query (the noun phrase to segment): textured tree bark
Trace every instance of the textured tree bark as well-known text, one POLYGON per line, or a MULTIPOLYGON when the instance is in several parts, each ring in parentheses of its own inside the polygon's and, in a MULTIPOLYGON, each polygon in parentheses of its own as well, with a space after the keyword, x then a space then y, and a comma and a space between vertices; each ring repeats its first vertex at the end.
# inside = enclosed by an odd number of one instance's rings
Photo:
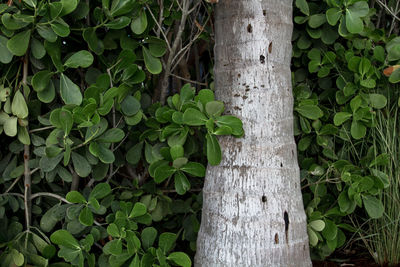
POLYGON ((214 267, 221 266, 283 266, 311 266, 305 215, 302 200, 296 148, 293 135, 292 97, 290 68, 292 23, 292 0, 221 0, 216 6, 215 34, 216 38, 215 53, 215 85, 217 98, 226 102, 227 112, 237 115, 244 121, 245 136, 239 139, 231 138, 220 138, 223 151, 223 160, 219 166, 208 167, 203 193, 203 201, 202 221, 197 242, 196 266, 214 267))

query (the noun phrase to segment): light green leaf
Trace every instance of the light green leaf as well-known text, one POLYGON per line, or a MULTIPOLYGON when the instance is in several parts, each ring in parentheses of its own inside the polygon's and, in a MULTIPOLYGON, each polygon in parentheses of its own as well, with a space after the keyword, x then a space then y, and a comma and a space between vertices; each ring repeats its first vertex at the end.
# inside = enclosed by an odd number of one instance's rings
POLYGON ((177 171, 174 176, 174 183, 176 192, 180 195, 184 195, 188 190, 190 190, 191 185, 186 176, 183 172, 179 171, 177 171))
POLYGON ((328 22, 331 26, 335 26, 339 20, 342 14, 342 11, 338 8, 334 7, 336 8, 331 8, 327 10, 326 15, 327 20, 328 22))
POLYGON ((322 111, 318 106, 314 105, 302 105, 304 106, 299 106, 294 109, 303 116, 309 119, 314 120, 315 120, 322 117, 323 116, 323 112, 322 111))
POLYGON ((60 14, 60 16, 64 16, 72 12, 77 8, 79 1, 80 0, 61 0, 60 2, 62 5, 62 10, 60 14))
POLYGON ((29 114, 27 105, 25 99, 20 90, 17 90, 14 96, 12 103, 11 108, 13 115, 17 116, 18 118, 23 119, 27 117, 28 115, 29 114))
POLYGON ((181 167, 180 170, 190 174, 191 175, 198 177, 204 177, 206 169, 205 168, 201 163, 195 162, 188 162, 188 163, 181 167))
POLYGON ((79 217, 79 219, 80 223, 86 226, 92 226, 94 221, 94 219, 93 214, 89 208, 90 207, 85 206, 81 211, 79 217))
POLYGON ((23 56, 26 52, 28 48, 30 39, 31 31, 32 30, 27 30, 14 35, 9 41, 8 39, 7 46, 8 50, 13 54, 17 56, 23 56))
POLYGON ((295 5, 296 3, 296 7, 298 7, 302 13, 308 16, 309 16, 309 8, 308 4, 306 0, 296 0, 295 5))
POLYGON ((364 26, 362 21, 359 17, 354 15, 348 8, 346 11, 346 27, 349 32, 354 34, 359 33, 363 30, 364 26))
POLYGON ((94 59, 93 55, 89 52, 85 50, 81 50, 81 51, 75 53, 70 57, 68 58, 64 64, 64 66, 72 68, 79 68, 77 67, 87 68, 91 65, 92 65, 94 59))
POLYGON ((131 23, 131 19, 130 18, 125 16, 120 16, 122 17, 117 18, 106 24, 104 25, 107 27, 111 29, 120 29, 124 28, 131 23))
POLYGON ((352 117, 352 114, 347 112, 339 112, 335 114, 334 118, 334 122, 335 126, 339 126, 349 119, 350 118, 352 117))
POLYGON ((82 102, 82 95, 78 86, 69 79, 66 75, 62 74, 60 76, 60 90, 61 96, 65 104, 71 104, 80 105, 82 102))
POLYGON ((162 69, 162 65, 160 59, 157 58, 152 55, 146 47, 142 47, 144 61, 147 69, 151 74, 157 74, 161 73, 162 69))
POLYGON ((55 244, 64 246, 68 248, 75 249, 80 249, 80 247, 78 242, 68 231, 64 230, 57 230, 57 231, 53 233, 50 237, 50 240, 55 244))
POLYGON ((186 267, 190 267, 192 264, 190 257, 186 254, 182 252, 174 252, 168 255, 167 259, 170 260, 179 266, 186 267))
POLYGON ((143 203, 137 202, 132 209, 132 210, 129 216, 130 217, 132 218, 139 217, 146 214, 147 212, 147 207, 143 203))
POLYGON ((214 135, 207 134, 206 136, 207 146, 207 158, 209 163, 214 166, 218 165, 221 161, 222 157, 222 154, 219 143, 217 139, 214 135))
POLYGON ((82 194, 77 191, 71 191, 67 193, 66 198, 69 202, 74 203, 80 203, 84 204, 87 203, 86 199, 84 198, 82 194))
POLYGON ((7 136, 13 137, 17 135, 17 124, 18 118, 13 116, 11 116, 6 119, 4 123, 3 128, 4 131, 7 136))
POLYGON ((362 197, 364 205, 364 206, 368 214, 371 218, 376 219, 382 217, 382 216, 384 212, 384 207, 381 201, 375 197, 373 196, 367 195, 362 197))
POLYGON ((97 199, 101 199, 105 197, 111 193, 111 188, 109 184, 107 183, 98 183, 91 192, 89 196, 89 199, 93 198, 97 199))
POLYGON ((360 139, 364 137, 366 133, 366 126, 360 122, 356 121, 353 121, 351 127, 351 134, 354 139, 360 139))
POLYGON ((160 235, 158 245, 162 250, 165 254, 170 251, 175 243, 176 239, 177 239, 177 235, 173 233, 165 232, 160 235))
POLYGON ((110 129, 109 129, 102 135, 97 139, 98 142, 111 143, 120 142, 125 136, 125 135, 124 131, 118 128, 112 128, 110 129))
POLYGON ((101 162, 105 163, 106 164, 110 164, 114 162, 115 161, 115 157, 113 152, 108 148, 103 145, 104 144, 99 144, 98 147, 98 153, 97 155, 101 162))
POLYGON ((309 224, 312 229, 319 232, 323 230, 325 227, 325 222, 321 220, 313 220, 315 221, 311 221, 309 224))
POLYGON ((205 124, 205 123, 208 119, 201 111, 191 108, 187 108, 189 109, 186 109, 183 116, 183 120, 185 124, 192 126, 200 126, 205 124))
POLYGON ((387 99, 384 95, 378 94, 369 94, 370 102, 372 107, 377 109, 381 109, 385 107, 387 103, 387 99))
POLYGON ((147 16, 145 11, 143 10, 142 9, 139 13, 139 16, 133 19, 131 25, 131 29, 135 34, 139 35, 141 34, 146 30, 148 22, 147 21, 147 16))
POLYGON ((0 62, 4 64, 7 64, 11 62, 13 57, 13 54, 8 50, 7 46, 7 42, 10 40, 3 36, 0 36, 0 62))

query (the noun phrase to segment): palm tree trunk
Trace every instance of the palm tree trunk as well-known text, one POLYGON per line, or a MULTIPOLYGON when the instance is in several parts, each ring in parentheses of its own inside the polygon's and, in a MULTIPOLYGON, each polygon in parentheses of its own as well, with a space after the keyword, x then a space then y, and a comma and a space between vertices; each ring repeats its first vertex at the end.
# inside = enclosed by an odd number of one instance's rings
POLYGON ((220 138, 223 151, 223 160, 219 166, 208 167, 203 194, 203 201, 202 221, 197 242, 197 252, 194 265, 203 267, 231 266, 283 266, 311 266, 305 216, 301 193, 296 147, 293 135, 292 97, 290 64, 291 54, 292 15, 292 0, 221 0, 216 6, 215 34, 216 38, 215 53, 215 85, 217 98, 223 100, 226 104, 228 113, 234 114, 244 121, 245 136, 239 139, 231 138, 220 138))

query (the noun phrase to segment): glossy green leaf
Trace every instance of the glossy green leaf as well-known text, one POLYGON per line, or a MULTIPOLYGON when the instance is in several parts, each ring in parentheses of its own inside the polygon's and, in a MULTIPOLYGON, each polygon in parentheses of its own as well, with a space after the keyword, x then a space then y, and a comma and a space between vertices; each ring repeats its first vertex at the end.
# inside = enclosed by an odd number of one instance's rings
POLYGON ((93 55, 89 52, 85 50, 81 50, 81 51, 75 53, 70 57, 68 58, 64 64, 64 66, 72 68, 79 68, 77 67, 87 68, 91 65, 92 65, 94 59, 93 55))
POLYGON ((33 89, 37 92, 40 92, 45 90, 49 85, 50 80, 54 73, 47 70, 37 72, 32 78, 32 81, 31 81, 33 89))
POLYGON ((125 135, 124 131, 118 128, 113 128, 109 129, 97 139, 98 142, 111 143, 120 142, 125 136, 125 135))
POLYGON ((345 122, 352 117, 352 114, 347 112, 339 112, 335 114, 334 118, 334 122, 335 126, 339 126, 345 122))
POLYGON ((91 167, 86 158, 75 152, 72 152, 71 155, 72 162, 74 166, 75 172, 81 177, 87 177, 91 172, 91 167))
POLYGON ((206 142, 207 148, 207 158, 209 163, 214 166, 218 165, 221 161, 222 157, 222 154, 221 149, 219 143, 217 139, 214 135, 207 134, 206 137, 207 144, 206 142))
POLYGON ((101 199, 105 197, 111 193, 112 192, 111 189, 110 185, 107 183, 98 183, 91 192, 89 196, 89 199, 93 198, 97 199, 101 199))
POLYGON ((25 99, 20 90, 17 90, 14 95, 12 103, 11 108, 13 115, 17 116, 18 118, 23 119, 27 117, 29 113, 27 105, 25 99))
POLYGON ((134 97, 130 95, 129 95, 125 97, 121 104, 121 109, 124 115, 128 116, 132 116, 136 114, 140 109, 141 106, 139 101, 134 97))
POLYGON ((363 138, 366 134, 366 126, 360 122, 356 121, 353 121, 351 125, 351 136, 355 139, 359 139, 363 138))
POLYGON ((12 137, 17 135, 17 124, 18 118, 13 116, 11 116, 6 119, 3 126, 3 129, 6 135, 12 137))
POLYGON ((88 226, 92 226, 94 221, 93 213, 91 211, 86 205, 81 211, 79 216, 79 220, 81 224, 88 226))
POLYGON ((145 64, 146 67, 149 72, 153 74, 157 74, 161 73, 162 69, 162 65, 160 59, 157 58, 152 55, 146 47, 142 47, 143 56, 145 64))
POLYGON ((315 120, 322 117, 323 116, 323 112, 322 111, 318 106, 314 105, 302 105, 304 106, 299 106, 294 109, 301 114, 303 116, 309 119, 315 120))
POLYGON ((297 8, 299 8, 302 13, 308 16, 309 16, 309 8, 308 4, 306 0, 296 0, 296 2, 295 3, 297 8))
POLYGON ((180 170, 185 172, 193 176, 200 177, 204 177, 206 169, 205 168, 201 163, 195 162, 188 162, 188 163, 181 167, 180 170))
POLYGON ((120 16, 122 17, 117 18, 106 24, 104 25, 107 27, 111 29, 120 29, 124 28, 130 24, 131 23, 131 19, 130 18, 125 16, 120 16))
POLYGON ((183 116, 183 120, 185 124, 192 126, 200 126, 205 124, 205 123, 208 119, 201 111, 191 108, 187 108, 189 109, 186 109, 183 116))
POLYGON ((65 104, 71 104, 80 105, 82 102, 82 95, 79 87, 69 79, 66 75, 62 74, 60 76, 60 90, 61 96, 65 104))
POLYGON ((381 201, 375 197, 374 196, 366 195, 362 197, 365 209, 370 217, 374 219, 376 219, 382 217, 383 214, 385 209, 381 201))
POLYGON ((85 204, 87 202, 85 198, 84 198, 82 194, 77 191, 71 191, 67 193, 66 198, 69 202, 74 203, 80 203, 85 204))
POLYGON ((143 203, 137 202, 134 206, 129 216, 129 217, 133 218, 142 216, 146 214, 147 212, 147 208, 143 203))
POLYGON ((370 102, 372 107, 377 109, 381 109, 385 107, 387 104, 387 99, 384 95, 378 94, 369 94, 370 102))
POLYGON ((50 240, 55 244, 64 246, 68 248, 75 249, 79 249, 79 244, 78 242, 68 231, 64 230, 57 230, 50 236, 50 240))
POLYGON ((26 52, 28 48, 31 34, 31 30, 28 30, 15 34, 9 41, 8 39, 7 46, 8 50, 13 54, 17 56, 23 56, 26 52))
POLYGON ((184 195, 190 188, 191 187, 190 183, 187 178, 185 174, 179 171, 177 171, 174 175, 174 183, 176 192, 180 195, 184 195))
POLYGON ((169 254, 167 258, 169 260, 170 260, 179 266, 185 267, 189 267, 193 265, 192 264, 190 257, 186 254, 182 252, 174 252, 170 254, 169 254))
POLYGON ((131 28, 132 32, 138 35, 142 34, 146 29, 148 24, 146 12, 143 10, 141 10, 138 15, 138 17, 132 19, 131 28))
POLYGON ((143 248, 146 249, 150 248, 153 244, 157 236, 157 231, 155 228, 151 227, 146 227, 148 228, 144 228, 141 233, 141 237, 143 248))

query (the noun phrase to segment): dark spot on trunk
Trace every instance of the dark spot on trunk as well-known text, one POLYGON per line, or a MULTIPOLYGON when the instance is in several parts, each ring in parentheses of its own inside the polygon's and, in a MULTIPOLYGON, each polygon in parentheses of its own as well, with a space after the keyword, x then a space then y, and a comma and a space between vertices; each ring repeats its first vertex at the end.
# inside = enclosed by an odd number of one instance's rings
POLYGON ((261 55, 260 56, 260 60, 261 64, 265 64, 265 56, 261 55))
POLYGON ((279 244, 279 238, 278 233, 276 233, 274 238, 275 244, 279 244))
POLYGON ((271 53, 272 51, 272 43, 271 41, 268 47, 268 52, 271 53))
POLYGON ((265 203, 267 202, 267 198, 264 194, 264 196, 262 196, 262 202, 265 203))
POLYGON ((263 16, 266 16, 266 10, 263 10, 263 16))
POLYGON ((247 32, 250 33, 252 33, 252 25, 250 24, 248 24, 247 28, 247 32))
POLYGON ((245 89, 246 93, 247 92, 251 90, 248 88, 245 89))
POLYGON ((241 75, 239 72, 237 76, 238 77, 239 77, 240 79, 241 75))
POLYGON ((289 222, 289 217, 287 211, 285 211, 284 214, 285 229, 286 243, 288 243, 288 238, 289 222))
POLYGON ((243 101, 244 100, 248 98, 247 96, 242 96, 243 101))
POLYGON ((280 167, 283 168, 283 163, 280 163, 280 167))
POLYGON ((234 97, 240 97, 240 95, 238 94, 234 94, 234 97))
POLYGON ((266 85, 261 85, 262 88, 266 87, 264 86, 266 85))
POLYGON ((242 110, 240 107, 236 106, 233 108, 236 110, 242 110))

